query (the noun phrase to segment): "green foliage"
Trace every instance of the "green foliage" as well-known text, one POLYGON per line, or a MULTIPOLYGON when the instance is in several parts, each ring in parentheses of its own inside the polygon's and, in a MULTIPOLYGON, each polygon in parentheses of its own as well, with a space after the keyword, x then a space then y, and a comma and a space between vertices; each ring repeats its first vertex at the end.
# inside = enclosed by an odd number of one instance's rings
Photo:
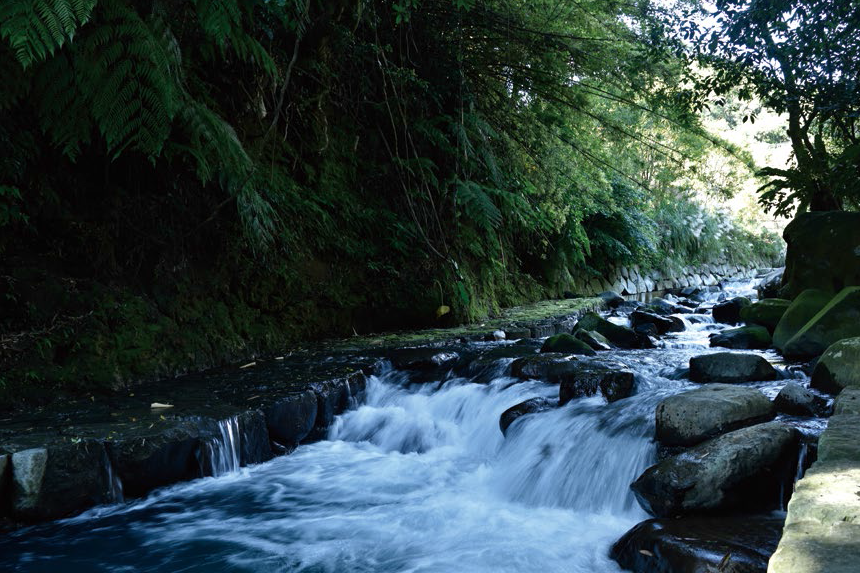
POLYGON ((17 0, 0 4, 0 38, 7 41, 23 67, 27 67, 37 62, 45 60, 72 38, 78 28, 88 21, 98 0, 17 0))

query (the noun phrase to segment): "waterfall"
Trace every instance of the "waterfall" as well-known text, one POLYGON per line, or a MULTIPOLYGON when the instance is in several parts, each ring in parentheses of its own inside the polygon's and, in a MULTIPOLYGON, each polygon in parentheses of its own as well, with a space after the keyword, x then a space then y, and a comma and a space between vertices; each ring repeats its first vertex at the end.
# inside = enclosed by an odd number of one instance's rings
POLYGON ((238 415, 217 421, 217 434, 204 441, 201 453, 198 457, 201 467, 201 474, 209 476, 220 476, 238 471, 240 467, 239 449, 240 445, 240 436, 238 415))

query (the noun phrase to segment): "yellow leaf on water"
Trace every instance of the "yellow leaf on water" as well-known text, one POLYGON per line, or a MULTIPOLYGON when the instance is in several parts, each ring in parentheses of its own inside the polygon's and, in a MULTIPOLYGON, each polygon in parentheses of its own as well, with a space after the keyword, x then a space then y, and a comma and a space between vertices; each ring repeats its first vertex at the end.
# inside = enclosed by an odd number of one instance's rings
POLYGON ((450 313, 450 307, 446 305, 442 305, 437 308, 436 313, 436 317, 439 318, 444 315, 450 313))
POLYGON ((173 406, 172 404, 168 404, 156 402, 155 402, 151 404, 151 409, 163 409, 172 408, 173 406))

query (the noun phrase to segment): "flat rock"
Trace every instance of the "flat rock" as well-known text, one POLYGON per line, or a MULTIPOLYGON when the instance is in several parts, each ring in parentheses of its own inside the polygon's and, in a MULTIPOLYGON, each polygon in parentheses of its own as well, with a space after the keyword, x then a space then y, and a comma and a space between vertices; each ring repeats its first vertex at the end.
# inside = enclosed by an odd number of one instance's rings
POLYGON ((776 413, 773 403, 759 390, 746 387, 722 384, 708 384, 699 388, 671 396, 663 400, 656 409, 656 439, 666 446, 691 446, 718 435, 737 429, 773 419, 776 413))
POLYGON ((832 416, 829 420, 827 428, 819 438, 817 459, 821 462, 836 462, 840 461, 860 463, 860 415, 854 414, 840 414, 832 416))
POLYGON ((718 571, 736 573, 766 573, 768 560, 776 549, 783 527, 783 518, 778 515, 747 515, 742 516, 708 517, 686 517, 678 519, 651 519, 637 525, 624 535, 613 547, 610 554, 624 569, 638 573, 713 573, 718 571))
POLYGON ((847 388, 841 392, 834 402, 834 415, 845 414, 860 414, 860 388, 847 388))
POLYGON ((730 432, 698 445, 676 456, 662 461, 646 470, 630 487, 645 510, 658 517, 664 517, 742 508, 749 511, 779 508, 784 501, 781 495, 786 485, 790 485, 795 470, 799 432, 795 429, 777 422, 770 422, 730 432))
POLYGON ((857 493, 860 489, 860 464, 857 460, 849 462, 842 461, 816 462, 796 484, 794 494, 789 502, 784 532, 777 549, 769 563, 769 573, 856 573, 860 559, 860 497, 857 493))
POLYGON ((754 381, 764 381, 775 380, 778 376, 776 371, 770 363, 762 357, 754 354, 721 352, 693 357, 689 360, 691 381, 702 383, 714 382, 727 383, 740 383, 754 381))

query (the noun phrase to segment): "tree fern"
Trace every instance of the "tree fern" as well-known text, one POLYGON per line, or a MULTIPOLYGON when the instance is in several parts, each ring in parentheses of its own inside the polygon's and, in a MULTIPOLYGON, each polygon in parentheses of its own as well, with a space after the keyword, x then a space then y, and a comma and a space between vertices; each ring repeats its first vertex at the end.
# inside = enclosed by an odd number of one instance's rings
POLYGON ((502 223, 502 214, 484 187, 473 181, 458 181, 456 189, 456 196, 457 204, 461 206, 466 216, 480 228, 487 232, 492 232, 502 223))
POLYGON ((77 29, 89 20, 97 0, 9 0, 0 3, 0 36, 9 43, 21 65, 27 67, 36 62, 44 60, 71 39, 77 29))
POLYGON ((175 83, 175 76, 172 72, 177 64, 174 51, 163 34, 157 33, 130 6, 119 0, 111 0, 104 3, 99 15, 99 26, 75 45, 75 64, 80 93, 87 99, 92 115, 112 154, 116 156, 125 148, 136 149, 152 157, 157 156, 169 134, 180 91, 175 83))

